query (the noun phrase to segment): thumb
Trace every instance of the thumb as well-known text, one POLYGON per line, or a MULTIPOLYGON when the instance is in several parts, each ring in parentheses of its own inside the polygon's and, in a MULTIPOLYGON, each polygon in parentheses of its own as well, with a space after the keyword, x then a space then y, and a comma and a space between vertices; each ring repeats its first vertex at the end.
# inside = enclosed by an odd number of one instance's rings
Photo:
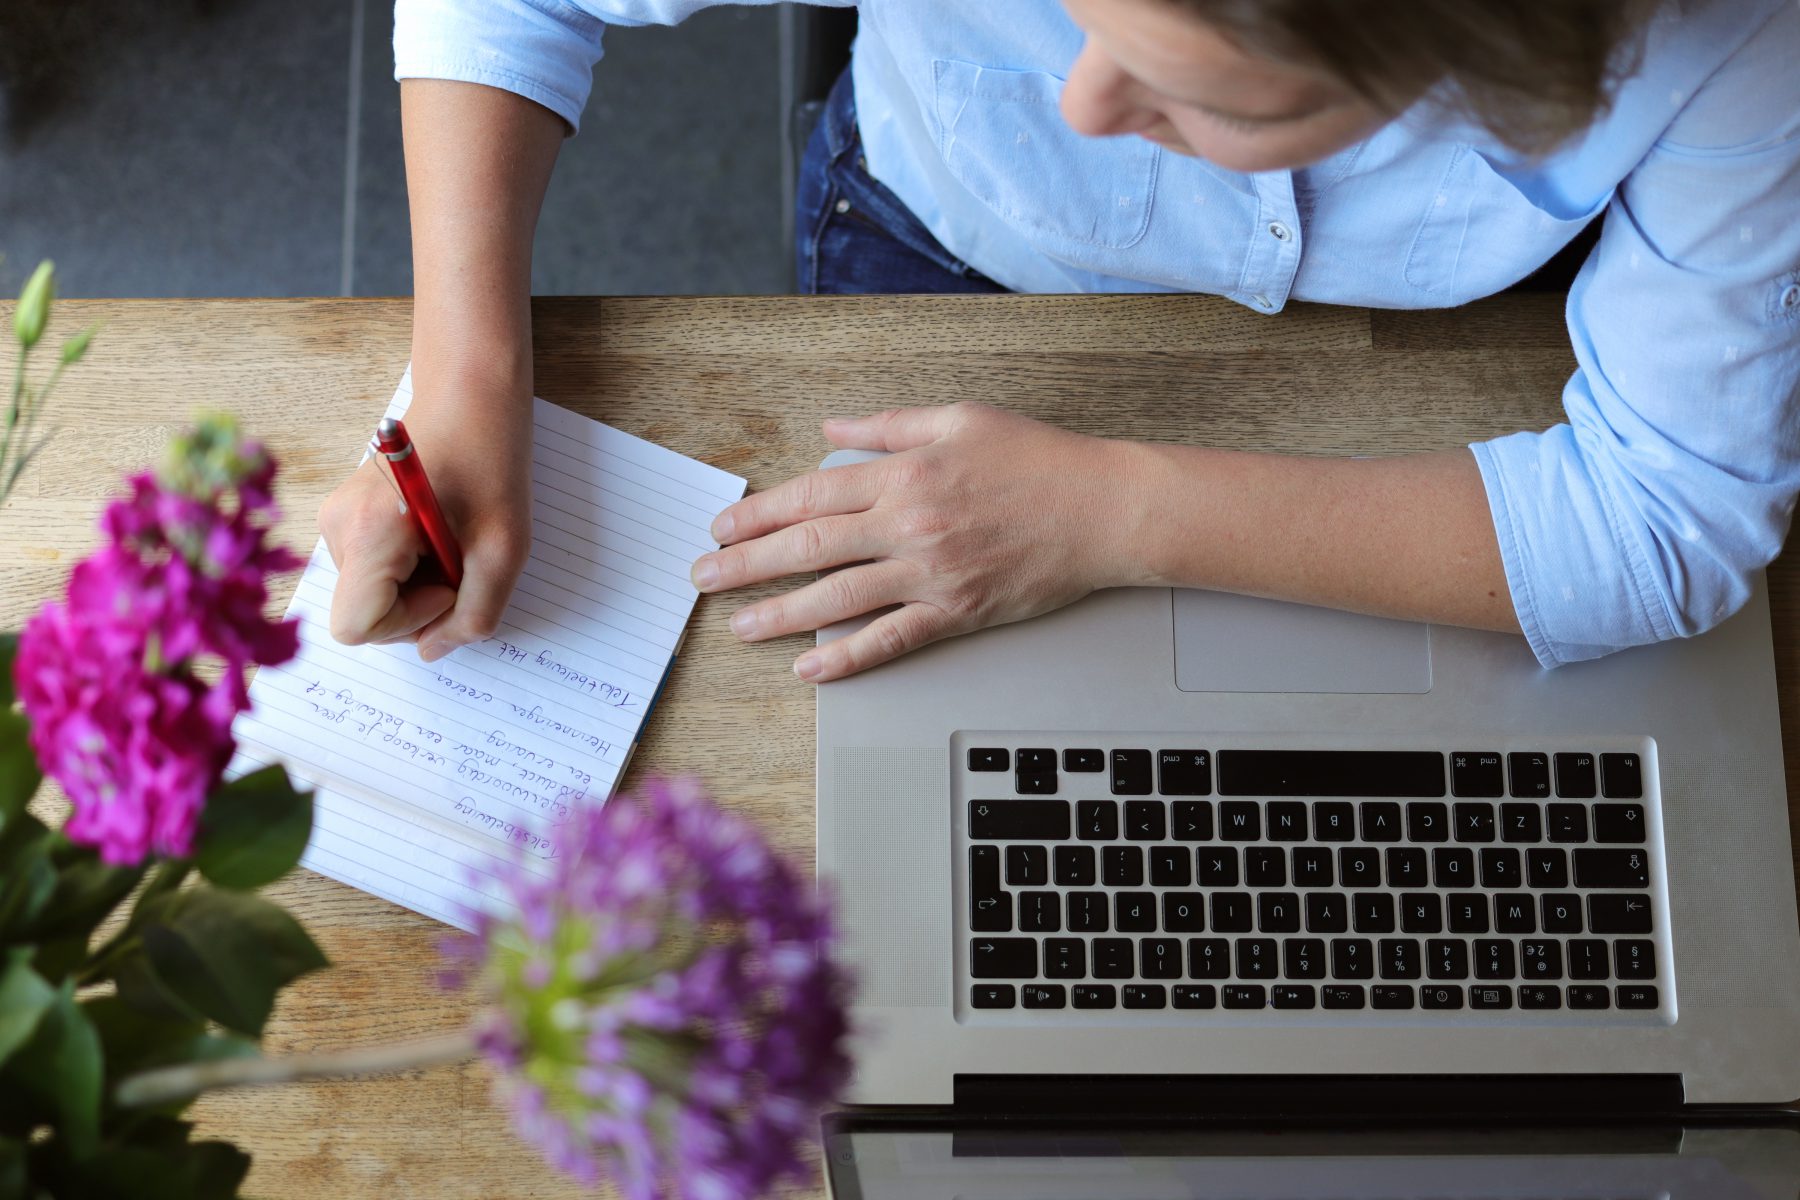
POLYGON ((896 452, 926 445, 948 435, 957 423, 957 410, 952 406, 890 409, 862 418, 831 418, 824 421, 823 430, 826 439, 840 449, 882 450, 896 452))
POLYGON ((325 526, 325 542, 339 573, 332 593, 329 626, 332 637, 344 644, 383 643, 405 638, 441 615, 452 604, 453 592, 440 585, 406 589, 403 585, 418 563, 418 551, 412 531, 396 520, 365 517, 347 531, 325 526))
POLYGON ((417 641, 421 660, 429 664, 462 646, 485 640, 497 633, 523 562, 516 567, 498 559, 495 554, 472 551, 465 556, 465 571, 462 586, 454 594, 454 604, 420 631, 417 641))

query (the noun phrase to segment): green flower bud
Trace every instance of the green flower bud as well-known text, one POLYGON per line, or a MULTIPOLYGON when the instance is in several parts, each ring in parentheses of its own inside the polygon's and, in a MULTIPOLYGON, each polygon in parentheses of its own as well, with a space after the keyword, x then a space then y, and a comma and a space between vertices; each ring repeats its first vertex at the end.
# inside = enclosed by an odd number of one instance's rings
POLYGON ((99 329, 99 325, 92 325, 64 343, 61 354, 61 360, 64 365, 71 365, 79 361, 85 354, 94 335, 99 329))
POLYGON ((15 333, 20 344, 27 348, 34 346, 41 337, 48 319, 50 305, 54 295, 54 268, 51 260, 43 260, 23 287, 15 314, 15 333))
POLYGON ((172 440, 158 477, 164 488, 202 499, 212 499, 240 483, 263 466, 266 456, 260 444, 245 439, 235 418, 225 413, 202 413, 197 416, 195 423, 172 440))

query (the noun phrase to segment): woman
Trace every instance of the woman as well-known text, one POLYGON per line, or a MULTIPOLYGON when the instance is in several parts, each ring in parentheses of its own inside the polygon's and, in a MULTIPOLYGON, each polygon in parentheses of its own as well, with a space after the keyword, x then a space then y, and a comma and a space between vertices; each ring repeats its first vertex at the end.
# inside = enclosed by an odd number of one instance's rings
MULTIPOLYGON (((802 282, 816 290, 1209 291, 1271 314, 1293 299, 1394 307, 1454 306, 1528 275, 1604 210, 1604 232, 1569 296, 1569 328, 1579 367, 1563 393, 1568 423, 1449 452, 1374 460, 1317 460, 1094 440, 981 406, 897 411, 825 425, 834 445, 898 451, 878 462, 800 477, 731 507, 714 528, 725 548, 695 563, 695 584, 708 592, 845 563, 866 563, 735 613, 738 636, 760 641, 898 604, 854 635, 800 655, 796 672, 818 682, 850 674, 939 638, 1044 612, 1106 585, 1169 584, 1233 590, 1414 619, 1522 632, 1546 667, 1707 629, 1744 604, 1756 571, 1780 551, 1800 482, 1800 10, 1791 0, 1567 0, 863 0, 855 61, 811 147, 801 194, 802 282)), ((332 632, 346 642, 416 637, 428 661, 493 630, 529 547, 529 244, 559 140, 577 124, 604 25, 679 21, 705 0, 399 0, 396 26, 415 252, 414 408, 408 417, 466 545, 463 590, 404 586, 420 550, 368 468, 330 498, 320 520, 341 572, 332 632)))

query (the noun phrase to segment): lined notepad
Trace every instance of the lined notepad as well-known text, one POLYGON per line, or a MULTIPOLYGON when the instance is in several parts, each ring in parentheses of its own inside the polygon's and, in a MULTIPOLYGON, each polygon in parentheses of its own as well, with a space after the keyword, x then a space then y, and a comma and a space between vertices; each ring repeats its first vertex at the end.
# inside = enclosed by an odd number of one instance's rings
MULTIPOLYGON (((323 543, 314 550, 287 614, 300 620, 300 654, 287 665, 259 670, 250 690, 252 709, 237 720, 238 771, 276 760, 316 789, 314 829, 303 866, 465 929, 470 911, 503 907, 494 879, 507 862, 546 872, 548 860, 570 851, 560 833, 575 805, 602 802, 610 795, 660 691, 697 598, 688 576, 693 558, 718 546, 709 533, 714 516, 744 494, 745 480, 538 399, 534 401, 533 551, 496 636, 425 666, 412 645, 345 647, 331 639, 327 621, 337 573, 323 543)), ((411 400, 410 373, 402 382, 386 415, 401 416, 411 400)))

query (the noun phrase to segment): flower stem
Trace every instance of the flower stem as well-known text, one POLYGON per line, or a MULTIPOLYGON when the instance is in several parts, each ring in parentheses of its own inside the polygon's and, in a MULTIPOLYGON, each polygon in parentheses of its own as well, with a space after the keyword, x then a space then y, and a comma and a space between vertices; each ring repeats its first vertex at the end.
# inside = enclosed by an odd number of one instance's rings
POLYGON ((124 1078, 113 1093, 120 1107, 152 1106, 189 1098, 211 1089, 296 1082, 311 1079, 381 1074, 468 1061, 478 1055, 474 1031, 467 1029, 434 1038, 349 1050, 292 1055, 280 1058, 239 1058, 190 1063, 153 1069, 124 1078))

